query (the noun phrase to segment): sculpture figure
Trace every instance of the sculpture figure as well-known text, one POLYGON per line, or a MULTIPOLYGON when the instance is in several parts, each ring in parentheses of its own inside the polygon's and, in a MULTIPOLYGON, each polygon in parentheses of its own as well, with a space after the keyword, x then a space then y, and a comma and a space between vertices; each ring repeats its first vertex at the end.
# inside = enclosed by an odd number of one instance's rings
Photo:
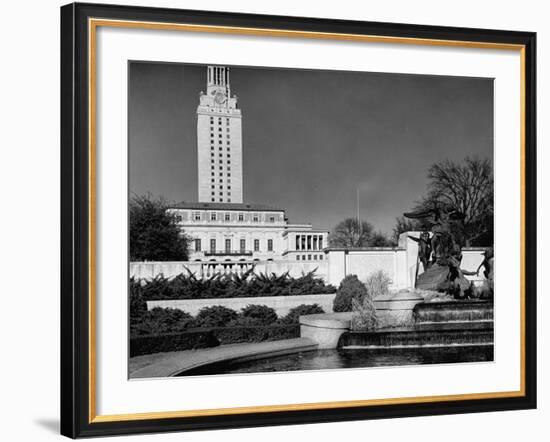
POLYGON ((423 264, 424 272, 428 269, 432 263, 431 260, 432 250, 432 243, 430 237, 430 233, 427 231, 423 231, 418 238, 407 236, 412 240, 418 243, 418 257, 419 261, 423 264))
POLYGON ((456 210, 447 210, 436 205, 433 209, 415 212, 405 213, 405 217, 413 219, 423 219, 429 223, 432 236, 430 241, 431 251, 433 255, 433 263, 425 265, 425 271, 416 280, 416 287, 425 290, 433 290, 450 294, 457 298, 467 298, 471 292, 471 283, 464 277, 465 272, 460 267, 462 256, 462 247, 464 243, 464 238, 462 226, 464 215, 456 210))

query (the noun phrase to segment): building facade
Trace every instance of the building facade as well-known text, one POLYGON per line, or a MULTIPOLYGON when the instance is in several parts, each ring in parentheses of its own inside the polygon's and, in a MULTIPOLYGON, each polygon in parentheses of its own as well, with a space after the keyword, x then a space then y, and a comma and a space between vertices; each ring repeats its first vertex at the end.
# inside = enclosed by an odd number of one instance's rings
POLYGON ((311 224, 289 224, 283 209, 256 204, 218 203, 189 203, 183 202, 173 206, 170 210, 175 215, 182 230, 191 240, 189 261, 272 261, 277 260, 320 261, 324 259, 323 249, 327 246, 328 236, 327 231, 313 229, 311 224))
POLYGON ((328 246, 328 231, 313 229, 312 224, 290 224, 283 209, 261 204, 248 204, 243 202, 242 115, 237 106, 237 97, 231 95, 229 68, 221 66, 208 66, 206 74, 206 93, 201 91, 197 113, 198 185, 198 202, 181 202, 168 209, 176 216, 182 231, 191 239, 189 260, 197 262, 224 263, 226 269, 230 263, 251 263, 261 261, 293 261, 312 262, 325 260, 323 249, 328 246))

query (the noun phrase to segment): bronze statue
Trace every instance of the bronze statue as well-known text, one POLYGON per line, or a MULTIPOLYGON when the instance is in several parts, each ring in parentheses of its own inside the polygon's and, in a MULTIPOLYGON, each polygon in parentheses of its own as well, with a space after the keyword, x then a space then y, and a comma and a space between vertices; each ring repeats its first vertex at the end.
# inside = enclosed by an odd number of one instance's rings
POLYGON ((432 263, 431 260, 432 250, 432 243, 430 238, 430 234, 428 231, 424 231, 420 234, 419 238, 407 236, 412 240, 418 243, 419 250, 418 251, 418 257, 423 266, 425 272, 432 263))
POLYGON ((456 210, 446 210, 436 205, 433 209, 403 214, 405 217, 413 219, 423 219, 429 223, 432 236, 430 243, 431 253, 433 252, 433 262, 425 267, 425 271, 416 280, 416 287, 425 290, 433 290, 451 294, 456 298, 463 298, 468 297, 471 290, 471 285, 464 275, 469 273, 459 269, 462 258, 462 248, 464 244, 463 223, 464 215, 456 210))

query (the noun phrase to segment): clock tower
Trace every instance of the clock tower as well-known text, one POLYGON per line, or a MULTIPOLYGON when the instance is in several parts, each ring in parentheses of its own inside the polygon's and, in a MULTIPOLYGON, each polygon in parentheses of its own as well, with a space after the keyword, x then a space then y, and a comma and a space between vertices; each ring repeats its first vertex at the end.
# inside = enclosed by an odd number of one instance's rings
POLYGON ((231 96, 229 68, 221 66, 208 66, 206 92, 201 92, 197 113, 198 182, 198 201, 204 202, 243 203, 242 139, 241 112, 237 107, 237 96, 231 96))

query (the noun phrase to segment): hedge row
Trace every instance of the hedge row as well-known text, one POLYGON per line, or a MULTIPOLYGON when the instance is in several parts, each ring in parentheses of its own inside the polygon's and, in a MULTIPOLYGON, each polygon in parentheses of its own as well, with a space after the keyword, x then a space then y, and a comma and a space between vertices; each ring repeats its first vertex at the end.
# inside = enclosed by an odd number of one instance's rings
POLYGON ((245 342, 250 343, 295 338, 300 337, 300 329, 299 324, 282 325, 278 324, 267 326, 253 326, 247 327, 243 326, 191 329, 182 333, 172 333, 156 335, 149 335, 133 337, 130 341, 130 357, 154 353, 198 349, 215 347, 221 344, 241 343, 245 342))
POLYGON ((152 279, 130 279, 130 292, 136 296, 140 296, 147 300, 186 299, 201 299, 272 296, 289 296, 315 294, 328 294, 336 292, 335 286, 325 284, 323 279, 315 276, 315 270, 297 278, 291 277, 288 272, 282 275, 260 273, 256 275, 253 268, 241 275, 235 274, 215 274, 208 278, 198 278, 190 271, 186 274, 181 274, 171 279, 159 275, 152 279))
POLYGON ((286 325, 297 324, 300 315, 324 313, 323 309, 317 304, 303 304, 291 309, 288 314, 279 318, 273 308, 263 305, 248 305, 239 312, 221 305, 216 305, 205 307, 194 317, 188 313, 178 309, 156 307, 148 311, 144 300, 132 298, 130 305, 130 332, 132 337, 147 335, 154 335, 183 332, 194 328, 267 326, 273 324, 286 325))

